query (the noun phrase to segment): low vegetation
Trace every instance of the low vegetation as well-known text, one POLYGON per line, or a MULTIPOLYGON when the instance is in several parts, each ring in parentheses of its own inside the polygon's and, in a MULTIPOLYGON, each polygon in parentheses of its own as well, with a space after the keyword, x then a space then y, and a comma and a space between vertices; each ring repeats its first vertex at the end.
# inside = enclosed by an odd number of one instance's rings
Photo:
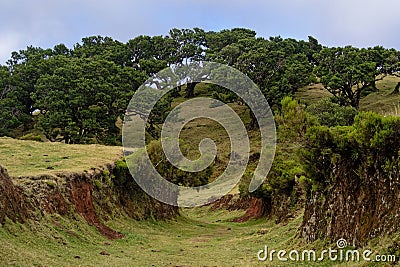
MULTIPOLYGON (((398 213, 399 208, 398 195, 400 87, 400 51, 384 48, 326 47, 310 36, 307 41, 277 37, 259 38, 253 30, 237 29, 208 32, 196 29, 172 29, 167 36, 139 36, 124 43, 106 37, 94 36, 85 38, 71 49, 60 43, 51 49, 32 47, 13 53, 6 65, 0 67, 0 137, 0 164, 8 170, 17 191, 16 196, 28 196, 22 187, 36 185, 28 190, 31 197, 40 189, 41 195, 35 198, 44 207, 24 223, 6 219, 0 229, 0 263, 11 265, 56 265, 185 266, 210 265, 225 266, 268 265, 257 260, 257 252, 266 245, 274 249, 324 249, 343 236, 354 245, 400 256, 398 213), (245 212, 205 207, 178 210, 167 207, 144 194, 131 179, 121 148, 122 123, 128 101, 144 81, 164 68, 200 60, 216 61, 239 69, 255 82, 271 106, 277 127, 277 143, 275 159, 266 180, 256 192, 248 193, 248 187, 260 155, 261 137, 255 117, 247 105, 225 88, 198 81, 194 73, 187 73, 184 85, 179 85, 159 101, 150 114, 146 126, 147 151, 157 170, 169 180, 179 185, 198 186, 214 180, 225 170, 231 155, 230 139, 223 127, 210 119, 200 118, 187 123, 180 134, 182 152, 191 160, 200 157, 198 146, 202 139, 210 138, 216 142, 218 154, 213 164, 201 172, 188 174, 171 166, 163 152, 160 140, 162 123, 172 109, 189 98, 201 96, 213 97, 229 105, 244 122, 250 139, 250 160, 241 183, 230 193, 239 194, 244 199, 258 198, 264 217, 240 223, 232 221, 245 212), (97 172, 93 177, 75 177, 66 190, 59 190, 57 179, 39 180, 45 176, 62 178, 69 174, 79 174, 97 172), (71 216, 72 211, 67 208, 62 215, 48 210, 59 205, 57 199, 67 198, 65 207, 73 207, 80 216, 71 216), (112 231, 115 240, 107 239, 96 230, 112 231), (157 217, 146 205, 160 211, 157 217), (119 213, 112 210, 118 205, 123 207, 119 213), (81 203, 91 203, 89 209, 81 203)), ((15 201, 31 211, 31 201, 15 201)), ((325 261, 314 265, 333 266, 337 263, 325 261)))

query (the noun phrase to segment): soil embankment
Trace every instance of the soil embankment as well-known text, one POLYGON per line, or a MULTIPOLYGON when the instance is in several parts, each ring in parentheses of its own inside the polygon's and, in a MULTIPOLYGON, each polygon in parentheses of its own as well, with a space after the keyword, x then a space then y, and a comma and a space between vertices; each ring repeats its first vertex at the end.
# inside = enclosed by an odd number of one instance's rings
POLYGON ((157 201, 147 195, 139 188, 131 177, 126 177, 128 172, 117 170, 115 165, 110 165, 103 168, 81 173, 63 173, 53 176, 27 177, 11 178, 4 168, 0 166, 0 223, 5 224, 7 218, 14 222, 24 223, 28 220, 40 221, 47 214, 58 214, 71 217, 81 216, 87 223, 96 227, 100 233, 111 239, 122 238, 122 234, 106 226, 104 222, 117 216, 128 216, 135 219, 153 218, 158 219, 169 219, 174 217, 179 213, 177 208, 157 201))

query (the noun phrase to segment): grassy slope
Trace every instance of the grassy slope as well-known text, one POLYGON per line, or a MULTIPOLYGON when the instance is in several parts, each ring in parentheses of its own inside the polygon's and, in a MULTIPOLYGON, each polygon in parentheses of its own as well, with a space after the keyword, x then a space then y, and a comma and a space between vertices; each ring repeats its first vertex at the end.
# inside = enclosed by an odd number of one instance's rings
MULTIPOLYGON (((125 218, 115 219, 107 224, 127 236, 122 239, 110 241, 99 235, 96 230, 82 221, 72 221, 55 215, 52 219, 58 221, 57 225, 51 222, 50 217, 45 223, 24 225, 14 224, 7 224, 0 229, 0 265, 35 266, 184 266, 334 266, 338 263, 328 261, 313 263, 280 262, 276 260, 272 263, 268 261, 259 262, 256 253, 266 245, 271 249, 299 250, 314 249, 319 252, 330 247, 335 248, 335 244, 329 244, 319 241, 312 244, 306 244, 295 237, 302 218, 302 212, 298 213, 295 218, 287 223, 275 224, 273 220, 252 220, 245 223, 234 223, 228 221, 242 213, 222 210, 210 212, 207 207, 182 210, 182 216, 173 221, 162 222, 150 221, 136 221, 125 218), (101 255, 102 251, 110 255, 101 255)), ((385 254, 386 243, 389 239, 380 240, 374 240, 368 247, 385 254)), ((361 263, 342 263, 346 266, 375 266, 361 263)))
MULTIPOLYGON (((183 209, 182 216, 175 221, 164 222, 144 221, 139 222, 126 218, 120 218, 106 223, 127 236, 123 239, 111 241, 99 235, 96 229, 90 226, 84 221, 77 221, 54 215, 38 225, 35 221, 24 225, 8 223, 0 229, 0 265, 69 266, 73 265, 92 266, 98 265, 105 266, 280 266, 285 266, 289 263, 270 262, 258 263, 256 253, 266 245, 274 249, 320 249, 329 247, 321 241, 308 245, 299 240, 295 238, 296 232, 300 225, 302 215, 300 211, 295 218, 288 223, 275 225, 273 220, 254 220, 244 223, 233 223, 228 220, 242 213, 222 211, 209 212, 207 208, 183 209), (105 251, 111 255, 101 255, 100 251, 105 251)), ((112 162, 121 155, 121 148, 95 145, 84 146, 34 142, 0 138, 0 163, 6 167, 12 176, 50 174, 62 171, 76 172, 90 169, 112 162)), ((216 131, 218 127, 210 120, 199 120, 187 125, 181 134, 182 138, 191 140, 193 147, 192 157, 196 156, 195 149, 202 137, 214 137, 221 150, 221 163, 227 162, 229 146, 222 130, 216 131), (195 128, 196 134, 192 135, 195 128)), ((328 95, 319 85, 310 88, 306 88, 297 94, 300 99, 312 101, 328 95)), ((381 91, 370 95, 363 99, 362 108, 372 104, 374 95, 381 93, 390 93, 394 81, 385 80, 378 84, 381 91)), ((393 240, 399 240, 399 235, 377 240, 373 240, 369 246, 383 252, 393 240)), ((253 152, 258 150, 259 134, 250 132, 253 152)), ((241 106, 231 105, 244 119, 248 121, 248 114, 241 106)), ((332 266, 330 262, 316 264, 316 266, 332 266)), ((200 87, 197 92, 204 94, 204 88, 200 87)), ((381 101, 392 102, 384 97, 381 101)))
POLYGON ((387 77, 383 80, 377 82, 377 86, 379 91, 368 95, 360 101, 360 110, 367 111, 365 110, 370 110, 374 111, 383 115, 389 115, 400 116, 400 95, 391 95, 392 92, 397 83, 399 82, 400 78, 396 77, 387 77))
MULTIPOLYGON (((217 163, 215 166, 213 175, 210 180, 213 180, 222 174, 229 162, 230 156, 230 140, 227 133, 220 124, 210 119, 200 118, 191 121, 184 126, 180 134, 180 138, 189 146, 189 153, 187 157, 192 160, 197 159, 200 155, 198 148, 199 142, 205 138, 211 138, 216 143, 218 152, 217 155, 217 163)), ((249 110, 244 105, 240 105, 236 103, 229 103, 228 106, 232 108, 235 112, 241 118, 245 125, 249 125, 250 119, 249 110)), ((250 155, 260 151, 261 143, 261 139, 259 131, 248 131, 250 144, 250 155)), ((210 95, 207 84, 198 84, 195 89, 196 96, 209 97, 210 95)), ((175 98, 172 106, 174 107, 187 100, 183 97, 175 98)), ((238 187, 235 187, 230 193, 238 193, 238 187)))
MULTIPOLYGON (((360 111, 373 111, 379 113, 383 115, 393 115, 397 116, 400 115, 400 95, 391 95, 391 93, 398 82, 400 78, 389 76, 380 81, 377 82, 378 91, 369 94, 361 99, 360 104, 360 111)), ((305 87, 299 90, 294 96, 299 99, 308 104, 312 103, 326 97, 332 96, 321 84, 316 84, 314 85, 305 87)))
POLYGON ((80 172, 100 167, 113 162, 122 156, 122 151, 121 147, 116 147, 97 145, 70 145, 59 143, 27 141, 19 140, 4 137, 0 137, 0 164, 8 170, 10 176, 16 177, 21 176, 29 176, 50 175, 62 172, 80 172))

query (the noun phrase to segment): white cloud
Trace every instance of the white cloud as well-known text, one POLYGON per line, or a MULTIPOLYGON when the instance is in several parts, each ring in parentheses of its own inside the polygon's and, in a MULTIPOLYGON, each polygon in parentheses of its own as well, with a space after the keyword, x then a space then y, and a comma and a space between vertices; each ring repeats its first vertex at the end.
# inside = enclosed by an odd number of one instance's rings
POLYGON ((329 1, 324 8, 326 10, 323 25, 326 26, 326 32, 320 32, 324 35, 324 39, 330 38, 332 42, 348 41, 346 43, 361 46, 367 46, 385 43, 399 48, 400 43, 398 32, 399 34, 400 21, 398 17, 398 10, 400 10, 400 2, 395 0, 379 1, 366 1, 356 0, 352 1, 346 0, 338 0, 334 1, 329 1))
POLYGON ((3 33, 1 38, 0 47, 0 64, 5 63, 11 56, 11 52, 14 51, 25 48, 24 47, 23 43, 23 38, 20 34, 16 33, 3 33))

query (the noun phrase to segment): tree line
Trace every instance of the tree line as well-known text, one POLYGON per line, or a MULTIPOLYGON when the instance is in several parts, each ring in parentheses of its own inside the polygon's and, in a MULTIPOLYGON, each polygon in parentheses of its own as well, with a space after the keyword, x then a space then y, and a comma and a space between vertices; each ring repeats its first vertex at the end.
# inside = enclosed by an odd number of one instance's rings
MULTIPOLYGON (((333 94, 335 103, 344 106, 351 106, 357 109, 363 92, 376 90, 375 82, 389 75, 400 76, 400 52, 394 49, 387 49, 380 46, 368 48, 344 47, 325 47, 310 35, 307 41, 274 37, 266 38, 258 37, 254 30, 238 28, 216 32, 193 29, 172 29, 166 36, 138 36, 125 43, 120 42, 109 37, 93 36, 84 38, 71 49, 60 43, 53 48, 46 49, 31 46, 17 52, 12 52, 11 57, 4 65, 0 65, 0 136, 5 135, 17 137, 34 129, 42 132, 49 141, 62 141, 68 143, 99 143, 115 145, 120 143, 120 129, 116 122, 122 120, 128 103, 137 88, 150 76, 169 66, 204 60, 218 62, 235 67, 250 77, 259 87, 273 108, 279 107, 282 99, 295 93, 299 88, 319 81, 333 94)), ((189 98, 195 95, 196 83, 188 83, 183 96, 189 98)), ((157 106, 161 115, 169 110, 171 101, 165 101, 157 106)), ((220 96, 227 92, 211 86, 212 93, 220 96)), ((393 93, 399 93, 400 82, 394 89, 393 93)), ((174 96, 180 96, 180 92, 176 91, 174 96)), ((225 97, 227 101, 235 98, 225 97)))

